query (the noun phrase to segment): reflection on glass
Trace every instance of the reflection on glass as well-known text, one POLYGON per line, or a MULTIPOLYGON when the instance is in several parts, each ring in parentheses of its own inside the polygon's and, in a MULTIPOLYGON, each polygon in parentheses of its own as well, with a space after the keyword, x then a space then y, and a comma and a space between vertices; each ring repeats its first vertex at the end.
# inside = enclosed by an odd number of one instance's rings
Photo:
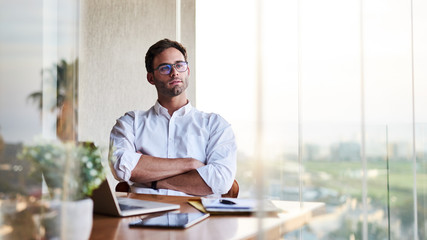
POLYGON ((49 236, 58 236, 58 233, 51 233, 44 227, 48 219, 49 207, 43 200, 42 177, 41 172, 34 171, 33 163, 17 156, 23 151, 23 146, 29 144, 37 137, 43 137, 42 123, 46 117, 42 114, 43 105, 47 103, 46 96, 50 96, 54 107, 48 110, 50 114, 54 116, 53 132, 55 137, 61 140, 75 140, 75 105, 77 96, 75 90, 77 82, 77 57, 74 53, 76 49, 76 38, 77 14, 76 1, 22 1, 6 0, 0 2, 0 130, 0 239, 42 239, 49 236), (49 61, 45 61, 47 48, 56 53, 49 61), (56 36, 57 42, 46 41, 49 34, 56 36), (46 19, 54 19, 53 25, 47 24, 46 19), (56 90, 48 93, 46 87, 56 90), (46 5, 55 6, 47 11, 46 5), (48 81, 53 85, 47 86, 48 81))
MULTIPOLYGON (((54 102, 48 110, 52 112, 56 113, 56 135, 59 139, 64 141, 69 140, 76 140, 76 130, 75 126, 76 116, 76 112, 75 105, 78 98, 76 88, 77 85, 76 76, 78 69, 78 62, 77 60, 71 63, 67 63, 66 60, 61 60, 59 63, 55 64, 49 69, 43 69, 43 76, 47 78, 55 78, 57 81, 52 81, 56 85, 54 89, 56 90, 54 102)), ((43 92, 42 90, 31 93, 28 98, 35 103, 41 113, 42 113, 43 103, 43 92)))

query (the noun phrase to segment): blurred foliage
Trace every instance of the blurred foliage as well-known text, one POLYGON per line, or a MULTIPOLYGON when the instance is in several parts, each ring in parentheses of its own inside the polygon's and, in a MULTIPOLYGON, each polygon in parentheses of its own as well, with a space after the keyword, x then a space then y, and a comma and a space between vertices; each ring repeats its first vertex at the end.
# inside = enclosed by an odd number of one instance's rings
MULTIPOLYGON (((64 59, 53 65, 51 68, 42 70, 42 78, 48 78, 53 79, 56 84, 56 104, 49 111, 57 111, 57 136, 62 140, 76 140, 76 129, 75 125, 77 117, 77 112, 76 108, 78 101, 78 59, 71 63, 67 63, 64 59)), ((42 111, 43 105, 43 90, 31 93, 28 97, 28 100, 30 100, 36 104, 40 111, 42 111)))
POLYGON ((63 200, 77 200, 82 199, 91 195, 93 190, 99 186, 105 178, 105 173, 100 150, 91 143, 88 142, 77 144, 71 142, 41 141, 35 145, 24 146, 22 152, 19 157, 33 162, 33 172, 42 172, 51 194, 52 198, 59 198, 63 200))

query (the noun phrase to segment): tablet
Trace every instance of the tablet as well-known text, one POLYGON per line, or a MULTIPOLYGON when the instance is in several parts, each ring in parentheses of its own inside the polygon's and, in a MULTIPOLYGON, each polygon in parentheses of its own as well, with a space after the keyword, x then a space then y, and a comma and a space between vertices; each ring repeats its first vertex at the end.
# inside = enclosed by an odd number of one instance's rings
POLYGON ((147 227, 168 228, 186 228, 191 226, 207 218, 210 215, 207 213, 203 213, 166 213, 159 216, 147 217, 129 223, 129 227, 147 227))

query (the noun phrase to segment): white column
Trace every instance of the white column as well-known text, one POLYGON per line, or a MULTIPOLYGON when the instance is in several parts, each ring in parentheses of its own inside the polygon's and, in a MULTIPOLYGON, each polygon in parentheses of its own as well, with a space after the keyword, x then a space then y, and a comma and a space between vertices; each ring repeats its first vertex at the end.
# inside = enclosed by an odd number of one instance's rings
POLYGON ((57 0, 43 0, 43 62, 42 85, 42 126, 42 136, 47 139, 56 139, 56 131, 57 111, 56 107, 57 97, 57 68, 52 66, 58 62, 57 44, 58 46, 58 29, 57 25, 58 15, 58 4, 57 0))

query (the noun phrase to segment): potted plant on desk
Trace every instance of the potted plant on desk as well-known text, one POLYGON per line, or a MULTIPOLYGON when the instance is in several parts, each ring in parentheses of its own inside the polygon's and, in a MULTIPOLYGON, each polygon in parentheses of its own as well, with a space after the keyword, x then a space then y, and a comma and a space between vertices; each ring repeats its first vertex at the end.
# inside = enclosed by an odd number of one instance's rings
POLYGON ((46 235, 58 236, 62 239, 88 239, 92 228, 93 208, 93 201, 89 198, 94 190, 100 185, 105 178, 105 173, 100 150, 92 143, 86 142, 77 144, 72 142, 66 142, 68 143, 43 141, 35 145, 29 146, 25 146, 20 157, 28 160, 33 163, 33 172, 38 174, 42 173, 48 189, 48 195, 46 198, 46 213, 41 224, 44 228, 46 235))

